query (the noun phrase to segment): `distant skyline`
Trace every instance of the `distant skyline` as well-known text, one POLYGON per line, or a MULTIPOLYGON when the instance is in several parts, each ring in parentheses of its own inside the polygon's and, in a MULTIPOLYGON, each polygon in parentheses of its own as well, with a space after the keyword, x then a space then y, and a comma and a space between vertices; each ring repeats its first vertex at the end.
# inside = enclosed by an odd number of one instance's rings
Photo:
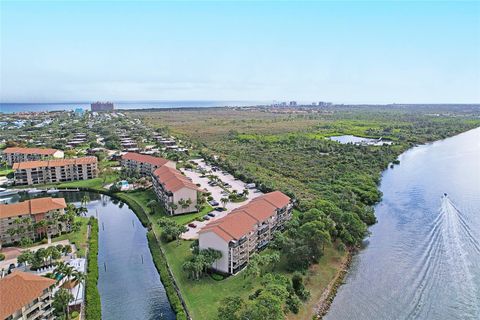
POLYGON ((331 101, 337 103, 480 103, 480 1, 404 2, 390 1, 378 2, 161 2, 147 1, 97 2, 51 1, 20 2, 0 1, 0 103, 23 102, 29 103, 108 100, 115 101, 209 100, 222 101, 331 101))

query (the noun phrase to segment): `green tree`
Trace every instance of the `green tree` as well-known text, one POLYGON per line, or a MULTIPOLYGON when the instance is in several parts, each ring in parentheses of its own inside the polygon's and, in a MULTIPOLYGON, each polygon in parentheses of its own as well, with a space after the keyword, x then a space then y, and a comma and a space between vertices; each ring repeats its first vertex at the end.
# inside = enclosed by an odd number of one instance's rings
POLYGON ((222 197, 220 200, 220 201, 222 204, 223 208, 225 208, 227 203, 229 202, 229 199, 226 197, 222 197))
POLYGON ((154 215, 154 209, 157 203, 157 201, 155 200, 150 200, 147 204, 147 206, 150 210, 152 215, 153 213, 154 215))
POLYGON ((68 290, 61 288, 56 292, 54 296, 54 300, 52 304, 56 316, 61 317, 65 317, 63 318, 68 319, 70 318, 69 307, 69 303, 73 301, 73 295, 68 290))
POLYGON ((241 312, 245 305, 244 300, 239 296, 230 296, 232 297, 227 297, 223 299, 220 303, 218 308, 217 319, 220 320, 241 320, 241 312))

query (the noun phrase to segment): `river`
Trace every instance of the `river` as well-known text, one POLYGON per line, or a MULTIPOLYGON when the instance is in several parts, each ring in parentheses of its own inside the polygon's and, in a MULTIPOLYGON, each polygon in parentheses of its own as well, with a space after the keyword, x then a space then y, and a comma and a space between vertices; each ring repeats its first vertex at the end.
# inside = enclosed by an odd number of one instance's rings
MULTIPOLYGON (((132 320, 136 319, 155 320, 175 320, 175 314, 171 308, 163 286, 152 259, 148 246, 146 235, 147 230, 143 227, 135 214, 127 205, 108 196, 94 193, 74 192, 65 192, 55 195, 55 197, 65 197, 66 201, 73 203, 78 207, 83 196, 87 194, 91 200, 87 206, 88 214, 99 218, 99 251, 98 255, 99 275, 98 287, 101 299, 103 320, 132 320)), ((20 197, 13 197, 12 202, 19 201, 20 197)), ((40 194, 35 197, 45 197, 47 194, 40 194)), ((22 193, 23 199, 29 196, 22 193)))
POLYGON ((352 319, 480 319, 480 127, 448 139, 410 149, 400 156, 401 164, 384 172, 380 188, 383 193, 382 201, 376 206, 377 224, 370 228, 371 236, 365 240, 365 247, 354 258, 344 284, 340 287, 329 312, 325 318, 329 320, 352 319), (442 197, 445 192, 448 196, 442 197))

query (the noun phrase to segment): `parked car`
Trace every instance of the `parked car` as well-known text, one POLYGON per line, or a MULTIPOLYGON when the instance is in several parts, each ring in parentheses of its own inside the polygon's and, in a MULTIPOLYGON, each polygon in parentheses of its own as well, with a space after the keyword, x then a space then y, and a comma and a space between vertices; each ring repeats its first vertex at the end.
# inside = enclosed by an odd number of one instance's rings
POLYGON ((209 204, 212 206, 217 206, 220 204, 216 201, 214 200, 210 200, 212 201, 209 201, 209 204))
POLYGON ((198 226, 194 223, 190 223, 189 222, 188 227, 195 228, 198 226))
POLYGON ((221 212, 227 210, 225 208, 221 207, 217 207, 213 210, 221 212))
POLYGON ((221 194, 227 196, 229 195, 229 192, 226 191, 222 191, 221 194))
POLYGON ((207 215, 211 217, 215 217, 217 215, 215 213, 211 212, 207 214, 207 215))
POLYGON ((255 183, 249 183, 244 186, 248 189, 253 189, 257 186, 256 185, 255 183))
POLYGON ((226 184, 225 182, 224 187, 229 188, 231 187, 231 185, 227 183, 226 184))
POLYGON ((206 220, 210 220, 210 216, 208 214, 202 217, 204 218, 202 219, 206 220))

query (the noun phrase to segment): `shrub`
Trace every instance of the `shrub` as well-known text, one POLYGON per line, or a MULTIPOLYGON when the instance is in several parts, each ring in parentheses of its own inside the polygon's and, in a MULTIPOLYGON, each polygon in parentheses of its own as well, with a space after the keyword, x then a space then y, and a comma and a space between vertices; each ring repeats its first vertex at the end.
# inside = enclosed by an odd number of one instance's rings
POLYGON ((172 308, 176 315, 176 320, 187 320, 187 316, 182 304, 180 298, 175 290, 173 280, 168 270, 168 266, 166 260, 166 258, 161 250, 153 232, 149 231, 147 234, 148 243, 153 259, 155 265, 158 271, 172 308))
POLYGON ((5 259, 5 255, 2 253, 0 253, 0 261, 3 261, 5 259))
POLYGON ((71 318, 74 319, 78 318, 79 316, 79 312, 77 311, 73 311, 71 314, 71 318))
POLYGON ((224 276, 220 274, 216 273, 212 273, 211 276, 212 279, 218 281, 220 281, 224 279, 224 276))
POLYGON ((98 259, 97 261, 98 253, 98 221, 92 216, 89 221, 91 228, 91 232, 89 240, 88 260, 87 264, 86 293, 86 305, 85 312, 87 320, 94 320, 101 319, 101 302, 100 297, 97 286, 98 280, 98 259))

